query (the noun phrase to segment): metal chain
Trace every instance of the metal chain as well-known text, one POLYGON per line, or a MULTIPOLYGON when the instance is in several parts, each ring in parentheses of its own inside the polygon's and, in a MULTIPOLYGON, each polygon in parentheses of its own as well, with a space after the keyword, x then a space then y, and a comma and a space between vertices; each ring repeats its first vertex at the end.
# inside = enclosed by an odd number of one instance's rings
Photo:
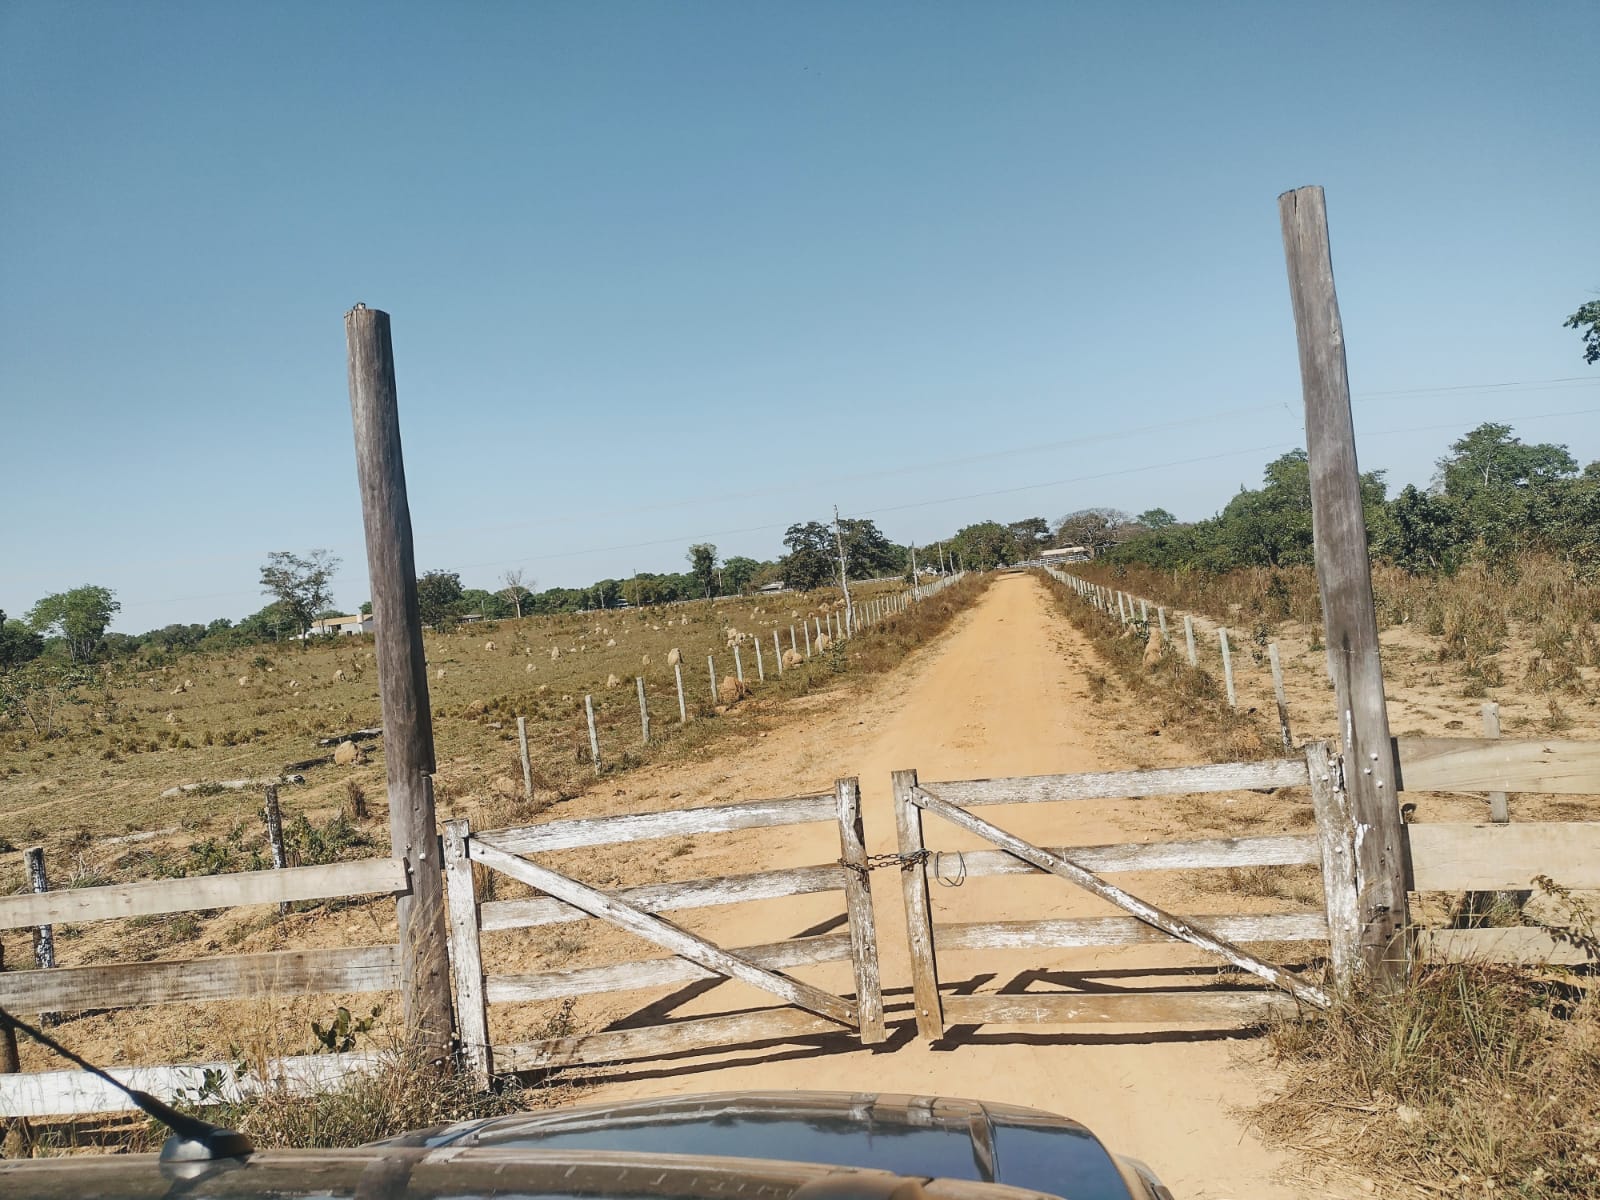
POLYGON ((865 864, 851 863, 841 858, 836 861, 837 865, 853 871, 864 877, 869 871, 897 865, 901 870, 909 870, 913 867, 926 861, 931 856, 929 851, 922 849, 909 854, 893 853, 885 853, 866 856, 865 864))

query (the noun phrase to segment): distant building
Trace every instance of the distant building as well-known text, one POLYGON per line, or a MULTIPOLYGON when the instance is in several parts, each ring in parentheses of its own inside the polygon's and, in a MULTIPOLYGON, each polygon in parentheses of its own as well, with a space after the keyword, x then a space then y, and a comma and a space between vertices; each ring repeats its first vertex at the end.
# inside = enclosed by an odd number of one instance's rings
POLYGON ((373 632, 374 620, 372 614, 351 614, 353 615, 323 617, 314 620, 307 635, 309 637, 340 635, 355 635, 373 632))
POLYGON ((1080 546, 1068 546, 1041 551, 1040 558, 1044 564, 1049 565, 1090 561, 1093 557, 1093 552, 1091 548, 1080 546))

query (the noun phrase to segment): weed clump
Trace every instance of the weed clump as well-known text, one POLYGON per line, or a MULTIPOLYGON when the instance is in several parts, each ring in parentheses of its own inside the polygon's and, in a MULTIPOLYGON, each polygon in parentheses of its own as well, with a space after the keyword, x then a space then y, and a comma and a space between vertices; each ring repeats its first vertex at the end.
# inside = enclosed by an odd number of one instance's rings
POLYGON ((1255 1120, 1270 1137, 1320 1156, 1337 1156, 1353 1168, 1460 1196, 1511 1195, 1536 1200, 1600 1196, 1600 1007, 1587 987, 1474 962, 1423 968, 1396 994, 1361 993, 1341 1004, 1317 1024, 1286 1024, 1273 1029, 1271 1043, 1279 1059, 1293 1068, 1295 1083, 1256 1111, 1255 1120))

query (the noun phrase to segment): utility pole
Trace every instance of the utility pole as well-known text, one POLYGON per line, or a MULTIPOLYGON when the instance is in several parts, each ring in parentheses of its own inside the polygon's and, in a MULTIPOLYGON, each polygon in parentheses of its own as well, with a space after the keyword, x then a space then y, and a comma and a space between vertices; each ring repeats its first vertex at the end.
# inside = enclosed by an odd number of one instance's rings
POLYGON ((848 586, 848 578, 846 558, 842 538, 842 531, 838 508, 835 504, 835 530, 841 576, 841 583, 845 604, 847 631, 853 630, 855 623, 853 613, 853 607, 848 586))
POLYGON ((913 586, 915 586, 918 578, 917 563, 917 549, 915 543, 911 544, 911 559, 912 581, 913 586))

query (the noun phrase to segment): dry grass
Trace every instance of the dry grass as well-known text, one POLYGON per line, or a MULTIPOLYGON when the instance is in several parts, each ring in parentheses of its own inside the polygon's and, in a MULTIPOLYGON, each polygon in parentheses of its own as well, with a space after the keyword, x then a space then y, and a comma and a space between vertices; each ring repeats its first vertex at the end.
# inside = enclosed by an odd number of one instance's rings
MULTIPOLYGON (((1194 668, 1168 644, 1155 664, 1146 669, 1143 660, 1149 629, 1139 620, 1124 628, 1119 619, 1084 602, 1075 592, 1041 573, 1040 577, 1062 610, 1146 707, 1160 729, 1168 730, 1215 762, 1251 761, 1283 754, 1276 728, 1261 713, 1228 707, 1223 681, 1202 668, 1194 668)), ((1108 684, 1102 675, 1089 677, 1090 695, 1098 699, 1108 684)))
POLYGON ((1397 995, 1358 995, 1315 1024, 1284 1024, 1273 1031, 1272 1045, 1295 1079, 1290 1088, 1258 1109, 1255 1120, 1270 1137, 1398 1185, 1411 1183, 1431 1193, 1476 1197, 1515 1196, 1536 1200, 1600 1196, 1600 1005, 1589 990, 1560 979, 1538 979, 1506 969, 1474 964, 1422 969, 1397 995))
MULTIPOLYGON (((525 823, 557 802, 600 786, 635 764, 705 755, 719 744, 756 738, 796 700, 805 705, 848 703, 826 692, 899 664, 912 649, 937 635, 988 583, 974 577, 777 676, 770 648, 774 629, 788 648, 790 623, 833 610, 830 594, 724 601, 576 617, 532 618, 426 637, 439 769, 435 784, 440 817, 466 816, 478 829, 525 823), (720 712, 711 703, 705 656, 714 652, 720 674, 734 672, 728 628, 763 636, 764 686, 749 641, 741 649, 754 696, 720 712), (598 777, 588 759, 582 701, 586 691, 595 695, 604 771, 598 777), (525 801, 515 733, 518 714, 528 720, 536 803, 525 801), (691 720, 680 727, 668 649, 681 648, 691 720), (635 674, 645 675, 652 716, 652 745, 640 746, 635 674)), ((0 729, 0 848, 43 844, 55 888, 264 868, 270 863, 257 788, 160 799, 161 790, 179 782, 277 774, 285 763, 327 754, 314 738, 380 723, 370 638, 218 656, 190 656, 161 668, 123 673, 48 742, 0 729), (102 758, 104 746, 156 725, 179 729, 192 746, 102 758)), ((273 907, 56 927, 60 965, 393 943, 394 902, 369 897, 297 904, 282 918, 273 907)), ((224 1002, 67 1015, 74 1045, 114 1063, 183 1061, 223 1054, 234 1029, 268 1032, 299 1054, 307 1019, 303 1004, 224 1002)), ((365 743, 365 762, 307 768, 305 785, 282 788, 280 799, 293 862, 308 864, 388 852, 382 740, 365 743)), ((0 853, 0 894, 25 887, 21 853, 0 853)), ((33 959, 26 930, 4 933, 6 958, 13 966, 33 959)), ((316 997, 313 1005, 358 1004, 360 997, 316 997)), ((25 1048, 25 1070, 47 1066, 25 1048)), ((517 893, 519 887, 500 877, 497 890, 517 893)))
MULTIPOLYGON (((1535 692, 1590 697, 1600 688, 1600 585, 1574 564, 1540 555, 1525 555, 1490 569, 1474 564, 1451 576, 1415 576, 1383 563, 1373 565, 1374 593, 1380 628, 1413 627, 1433 638, 1438 660, 1460 667, 1463 696, 1482 697, 1512 680, 1535 692)), ((1086 564, 1074 569, 1082 577, 1228 623, 1253 626, 1265 636, 1279 623, 1294 622, 1309 628, 1320 628, 1321 616, 1315 574, 1311 568, 1245 569, 1216 574, 1194 571, 1165 571, 1134 566, 1086 564)))

